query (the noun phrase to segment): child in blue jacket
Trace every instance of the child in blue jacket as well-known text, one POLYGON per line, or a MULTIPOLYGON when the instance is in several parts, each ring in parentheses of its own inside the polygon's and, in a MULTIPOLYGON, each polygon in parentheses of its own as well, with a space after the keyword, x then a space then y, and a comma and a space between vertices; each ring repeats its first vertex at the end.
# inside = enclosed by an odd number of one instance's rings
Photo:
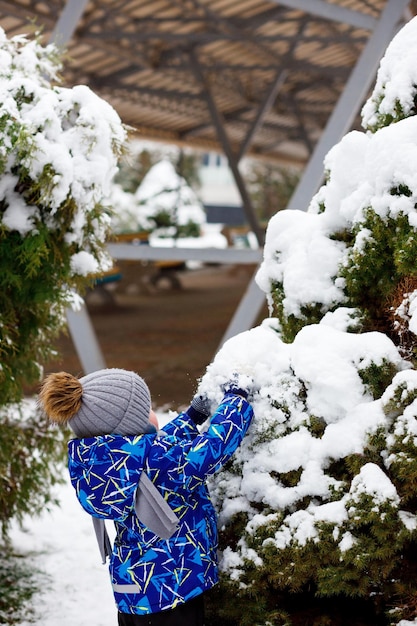
POLYGON ((237 449, 246 433, 253 417, 253 411, 247 400, 247 391, 232 383, 224 389, 224 398, 211 418, 207 430, 200 433, 197 426, 208 418, 207 402, 196 396, 188 409, 158 431, 156 417, 152 410, 149 390, 143 379, 134 372, 118 369, 103 369, 78 379, 65 372, 48 375, 41 388, 38 400, 51 421, 61 424, 68 423, 76 437, 68 443, 70 478, 81 505, 92 516, 103 559, 110 553, 110 577, 118 613, 118 626, 152 625, 158 626, 204 626, 203 593, 218 582, 216 516, 205 482, 206 478, 221 468, 237 449), (111 548, 104 526, 105 519, 114 521, 116 533, 114 544, 111 548))

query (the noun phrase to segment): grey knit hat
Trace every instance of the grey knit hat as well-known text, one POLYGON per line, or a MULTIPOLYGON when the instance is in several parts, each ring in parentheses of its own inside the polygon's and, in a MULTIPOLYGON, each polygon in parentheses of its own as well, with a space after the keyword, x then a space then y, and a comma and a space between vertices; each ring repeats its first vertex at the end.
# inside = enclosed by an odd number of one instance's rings
MULTIPOLYGON (((116 368, 100 370, 89 374, 79 379, 66 372, 53 373, 48 375, 41 386, 38 402, 50 420, 61 425, 68 424, 78 438, 109 434, 130 435, 137 435, 157 432, 149 420, 151 404, 150 392, 144 380, 134 372, 116 368)), ((161 494, 143 470, 140 475, 135 497, 135 511, 139 519, 153 532, 163 538, 169 539, 177 529, 179 520, 161 494)), ((93 518, 94 526, 101 554, 104 562, 110 550, 110 542, 102 519, 93 518)))
POLYGON ((81 407, 68 423, 78 438, 107 434, 133 435, 149 432, 150 428, 149 417, 151 405, 150 392, 144 380, 135 372, 115 368, 96 371, 79 379, 82 386, 82 398, 81 407))

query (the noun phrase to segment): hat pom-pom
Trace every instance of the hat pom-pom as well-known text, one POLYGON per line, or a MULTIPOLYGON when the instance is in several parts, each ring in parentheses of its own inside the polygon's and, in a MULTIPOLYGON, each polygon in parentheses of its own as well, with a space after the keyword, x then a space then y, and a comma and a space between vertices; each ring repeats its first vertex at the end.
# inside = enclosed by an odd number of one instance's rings
POLYGON ((77 378, 66 372, 61 372, 48 375, 43 382, 41 388, 39 395, 39 402, 48 417, 51 421, 62 425, 67 423, 81 408, 83 390, 81 382, 77 378))

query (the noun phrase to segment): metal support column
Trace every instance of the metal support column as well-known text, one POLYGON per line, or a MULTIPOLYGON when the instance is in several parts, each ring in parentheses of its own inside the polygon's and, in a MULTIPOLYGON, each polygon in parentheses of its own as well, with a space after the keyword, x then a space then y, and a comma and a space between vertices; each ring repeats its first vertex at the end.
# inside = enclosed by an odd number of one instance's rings
POLYGON ((50 38, 50 42, 61 48, 65 47, 72 37, 75 31, 80 18, 83 13, 88 2, 88 0, 68 0, 58 20, 50 38))
POLYGON ((85 304, 83 304, 80 310, 75 311, 71 309, 67 309, 66 314, 70 334, 83 369, 86 374, 106 367, 105 361, 102 354, 99 343, 97 339, 85 304))
POLYGON ((256 271, 249 283, 247 288, 234 314, 233 318, 222 338, 220 343, 219 348, 229 339, 241 332, 248 330, 253 327, 266 301, 265 293, 259 288, 255 280, 256 271))
MULTIPOLYGON (((105 361, 103 356, 85 304, 77 311, 67 309, 66 314, 69 331, 77 353, 85 374, 105 367, 105 361)), ((72 37, 89 0, 68 0, 51 34, 50 43, 54 43, 59 48, 64 49, 72 37)))

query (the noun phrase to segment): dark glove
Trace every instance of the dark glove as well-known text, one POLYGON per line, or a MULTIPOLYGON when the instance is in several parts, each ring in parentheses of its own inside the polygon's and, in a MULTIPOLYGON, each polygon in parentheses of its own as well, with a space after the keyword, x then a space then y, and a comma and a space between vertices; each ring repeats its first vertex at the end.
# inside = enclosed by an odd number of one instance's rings
POLYGON ((211 409, 210 402, 206 396, 197 394, 193 399, 190 406, 187 411, 188 416, 192 419, 195 424, 202 424, 211 414, 211 409))
POLYGON ((232 383, 228 383, 222 386, 223 393, 225 394, 232 394, 239 395, 247 399, 248 395, 247 391, 241 388, 237 387, 232 383))
POLYGON ((239 374, 235 373, 232 378, 221 386, 221 388, 224 394, 231 393, 242 396, 246 399, 252 393, 254 384, 252 378, 248 376, 239 376, 239 374))

